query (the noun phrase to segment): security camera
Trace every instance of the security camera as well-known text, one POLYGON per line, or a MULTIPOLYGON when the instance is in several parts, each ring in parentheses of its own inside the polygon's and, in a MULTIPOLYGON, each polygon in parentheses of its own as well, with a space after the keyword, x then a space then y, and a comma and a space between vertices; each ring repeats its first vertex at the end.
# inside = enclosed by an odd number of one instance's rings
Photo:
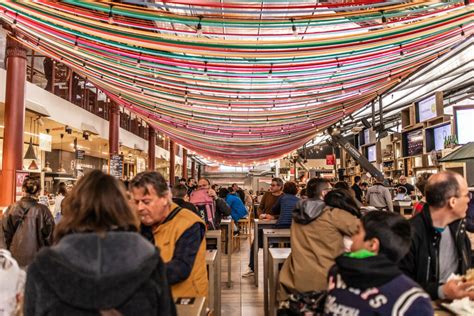
POLYGON ((66 124, 65 129, 66 133, 68 134, 72 134, 72 128, 67 125, 66 124))

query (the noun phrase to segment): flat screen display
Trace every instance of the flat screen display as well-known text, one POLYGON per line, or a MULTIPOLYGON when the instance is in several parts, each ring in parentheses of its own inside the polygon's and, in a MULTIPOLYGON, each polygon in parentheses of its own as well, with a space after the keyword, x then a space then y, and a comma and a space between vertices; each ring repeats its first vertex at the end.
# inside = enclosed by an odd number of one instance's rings
POLYGON ((423 133, 422 129, 418 129, 420 130, 415 130, 407 133, 406 136, 406 140, 407 150, 406 152, 408 156, 412 156, 421 155, 423 152, 423 133))
POLYGON ((429 97, 418 102, 416 106, 417 110, 417 114, 418 122, 423 122, 432 118, 436 117, 436 95, 433 95, 429 97))
POLYGON ((457 138, 459 144, 465 144, 470 142, 474 142, 474 131, 473 127, 474 123, 474 107, 469 106, 465 108, 461 107, 455 107, 455 122, 457 138))
POLYGON ((444 143, 446 138, 451 135, 451 124, 447 124, 439 127, 434 128, 433 135, 434 133, 434 149, 437 151, 444 149, 444 143))
POLYGON ((375 162, 377 160, 376 153, 376 145, 372 145, 367 147, 367 158, 369 161, 370 162, 375 162))
POLYGON ((370 131, 369 129, 365 129, 364 132, 364 144, 369 144, 370 142, 370 131))

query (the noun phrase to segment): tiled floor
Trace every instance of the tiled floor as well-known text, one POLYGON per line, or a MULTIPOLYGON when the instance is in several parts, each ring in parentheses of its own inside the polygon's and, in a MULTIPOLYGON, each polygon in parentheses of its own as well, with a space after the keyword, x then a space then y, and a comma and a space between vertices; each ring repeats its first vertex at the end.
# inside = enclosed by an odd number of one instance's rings
POLYGON ((227 255, 222 256, 222 309, 221 316, 258 316, 264 314, 263 303, 263 275, 262 252, 260 249, 259 258, 259 281, 259 288, 255 287, 253 278, 242 278, 241 276, 247 269, 249 261, 250 247, 248 239, 242 239, 239 251, 237 248, 232 255, 232 276, 233 286, 229 290, 225 281, 227 278, 227 255))

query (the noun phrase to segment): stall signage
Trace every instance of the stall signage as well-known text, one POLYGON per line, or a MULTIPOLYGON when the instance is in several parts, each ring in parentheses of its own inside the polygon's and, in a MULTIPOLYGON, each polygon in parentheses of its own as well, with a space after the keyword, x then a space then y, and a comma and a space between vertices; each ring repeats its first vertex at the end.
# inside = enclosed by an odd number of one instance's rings
POLYGON ((138 157, 136 159, 137 174, 138 173, 145 171, 146 171, 146 163, 145 159, 138 157))
POLYGON ((51 152, 52 148, 52 136, 48 134, 39 133, 39 148, 44 151, 51 152))
POLYGON ((332 153, 331 155, 326 155, 326 165, 335 165, 335 157, 332 153))
POLYGON ((76 159, 79 160, 85 160, 85 151, 83 150, 76 150, 76 159))
POLYGON ((119 179, 122 178, 123 172, 123 155, 111 155, 110 160, 110 175, 111 175, 119 179))
POLYGON ((23 194, 22 187, 23 183, 25 179, 29 174, 28 172, 24 172, 18 171, 16 172, 15 191, 16 201, 19 201, 22 197, 22 192, 23 194))

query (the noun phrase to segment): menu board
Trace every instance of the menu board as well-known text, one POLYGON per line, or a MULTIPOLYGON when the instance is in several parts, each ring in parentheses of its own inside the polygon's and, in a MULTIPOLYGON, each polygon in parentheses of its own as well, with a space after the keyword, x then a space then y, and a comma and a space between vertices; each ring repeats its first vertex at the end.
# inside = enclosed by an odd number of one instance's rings
POLYGON ((119 179, 122 178, 123 172, 123 156, 121 155, 111 155, 110 160, 110 165, 109 163, 110 171, 110 175, 111 175, 119 179))
POLYGON ((447 124, 436 128, 434 128, 434 149, 438 151, 444 149, 444 143, 448 136, 451 136, 451 124, 447 124))
POLYGON ((423 152, 423 132, 420 128, 419 130, 412 131, 408 133, 407 133, 406 137, 407 147, 407 155, 410 156, 421 155, 423 152))
POLYGON ((24 181, 29 174, 28 172, 17 171, 16 173, 15 190, 16 201, 18 201, 22 198, 23 194, 22 186, 24 181))
POLYGON ((436 95, 433 95, 429 97, 418 102, 416 108, 417 108, 417 112, 418 122, 423 122, 432 118, 436 117, 436 95))
POLYGON ((85 151, 83 150, 76 150, 76 159, 79 160, 85 160, 85 151))
POLYGON ((376 153, 376 145, 372 145, 372 146, 367 147, 367 158, 369 162, 375 162, 377 160, 376 153))
POLYGON ((470 106, 466 107, 456 107, 455 112, 456 129, 457 137, 459 144, 465 144, 470 142, 474 142, 474 133, 472 129, 472 125, 474 121, 474 107, 470 106))

